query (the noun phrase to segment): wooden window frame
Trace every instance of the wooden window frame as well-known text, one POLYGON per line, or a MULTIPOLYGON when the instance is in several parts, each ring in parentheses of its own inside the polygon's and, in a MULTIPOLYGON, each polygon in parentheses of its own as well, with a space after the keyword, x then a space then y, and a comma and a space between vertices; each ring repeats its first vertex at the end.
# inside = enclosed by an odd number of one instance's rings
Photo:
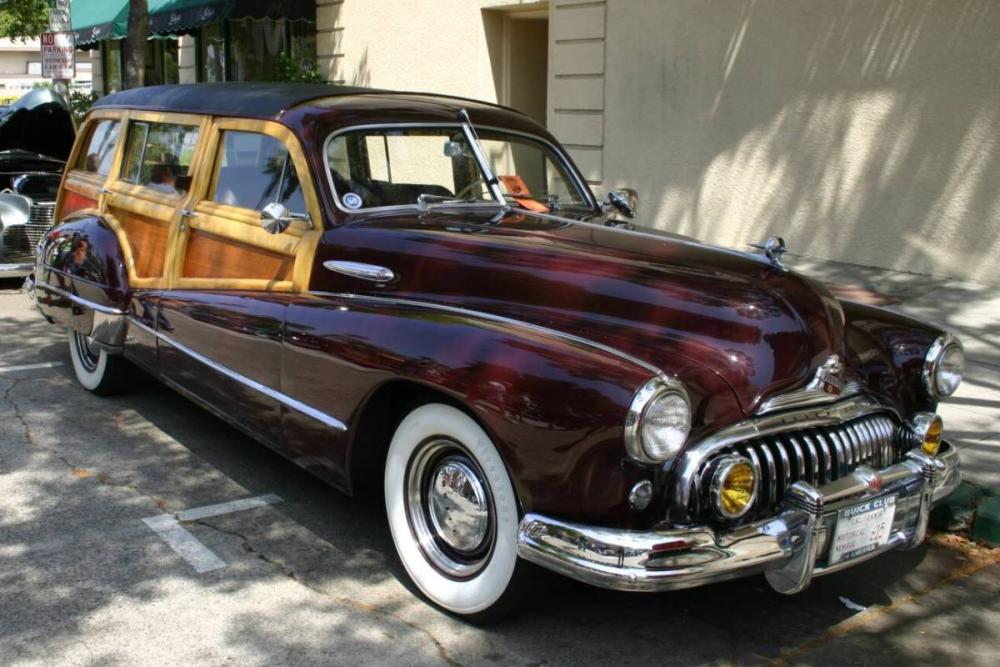
POLYGON ((323 232, 323 220, 312 173, 298 137, 284 125, 268 120, 215 117, 212 121, 202 155, 201 170, 192 183, 189 206, 196 214, 186 220, 183 232, 178 240, 168 273, 171 287, 179 289, 226 289, 285 292, 303 292, 308 290, 316 250, 323 232), (276 139, 284 145, 297 172, 307 212, 312 220, 312 226, 306 221, 294 221, 285 232, 273 236, 260 227, 259 212, 245 208, 216 202, 209 198, 216 189, 223 134, 226 130, 262 134, 276 139), (186 277, 182 275, 191 230, 226 238, 235 242, 293 258, 292 280, 272 280, 256 278, 218 278, 186 277))

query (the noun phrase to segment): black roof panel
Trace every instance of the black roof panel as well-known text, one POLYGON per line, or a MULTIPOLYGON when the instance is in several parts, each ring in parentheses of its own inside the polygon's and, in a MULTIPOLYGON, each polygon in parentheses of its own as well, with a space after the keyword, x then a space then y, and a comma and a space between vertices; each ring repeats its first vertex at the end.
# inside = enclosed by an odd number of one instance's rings
POLYGON ((380 92, 387 92, 371 88, 318 84, 266 82, 230 82, 150 86, 132 89, 111 94, 101 98, 94 104, 94 108, 115 107, 208 114, 213 115, 276 118, 290 108, 309 101, 325 97, 380 92))

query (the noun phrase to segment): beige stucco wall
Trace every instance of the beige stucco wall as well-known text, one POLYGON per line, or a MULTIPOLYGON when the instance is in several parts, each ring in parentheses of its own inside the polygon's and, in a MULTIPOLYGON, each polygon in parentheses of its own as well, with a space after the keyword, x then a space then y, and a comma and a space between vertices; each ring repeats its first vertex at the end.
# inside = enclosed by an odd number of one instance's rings
POLYGON ((514 0, 423 0, 419 1, 317 0, 317 57, 319 68, 329 80, 347 84, 406 90, 418 90, 472 97, 489 101, 497 100, 486 29, 489 17, 484 17, 483 10, 488 8, 527 6, 537 3, 514 0))
POLYGON ((639 190, 643 218, 662 227, 735 247, 773 235, 784 236, 793 250, 813 256, 933 274, 1000 282, 1000 3, 993 0, 665 0, 658 2, 607 0, 605 112, 603 167, 606 187, 631 186, 639 190))

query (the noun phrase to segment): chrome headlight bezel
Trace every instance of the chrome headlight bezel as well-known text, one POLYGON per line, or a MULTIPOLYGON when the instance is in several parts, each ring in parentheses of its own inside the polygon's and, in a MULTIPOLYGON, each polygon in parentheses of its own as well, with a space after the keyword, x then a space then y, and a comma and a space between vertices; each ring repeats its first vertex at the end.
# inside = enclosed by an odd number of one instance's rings
POLYGON ((964 377, 964 349, 960 341, 948 332, 939 337, 932 343, 925 356, 921 376, 924 389, 933 400, 937 401, 952 396, 960 385, 962 380, 961 375, 953 390, 947 393, 940 391, 938 385, 938 377, 941 367, 941 363, 947 355, 956 350, 963 354, 962 375, 964 377))
POLYGON ((683 385, 679 380, 662 376, 651 379, 636 392, 631 403, 626 417, 624 438, 627 452, 631 458, 641 463, 659 465, 671 460, 683 448, 691 429, 691 402, 683 385), (687 423, 687 433, 683 441, 665 457, 658 457, 650 454, 643 443, 643 422, 651 405, 670 394, 683 400, 688 412, 687 423))

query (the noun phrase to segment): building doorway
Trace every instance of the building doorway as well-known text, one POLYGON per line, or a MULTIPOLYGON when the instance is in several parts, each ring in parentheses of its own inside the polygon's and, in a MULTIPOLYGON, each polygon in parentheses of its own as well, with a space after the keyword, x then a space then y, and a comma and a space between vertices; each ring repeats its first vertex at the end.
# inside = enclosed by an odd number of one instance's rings
POLYGON ((521 111, 541 124, 545 125, 547 114, 548 47, 549 12, 547 1, 514 7, 484 10, 484 24, 498 102, 521 111))

